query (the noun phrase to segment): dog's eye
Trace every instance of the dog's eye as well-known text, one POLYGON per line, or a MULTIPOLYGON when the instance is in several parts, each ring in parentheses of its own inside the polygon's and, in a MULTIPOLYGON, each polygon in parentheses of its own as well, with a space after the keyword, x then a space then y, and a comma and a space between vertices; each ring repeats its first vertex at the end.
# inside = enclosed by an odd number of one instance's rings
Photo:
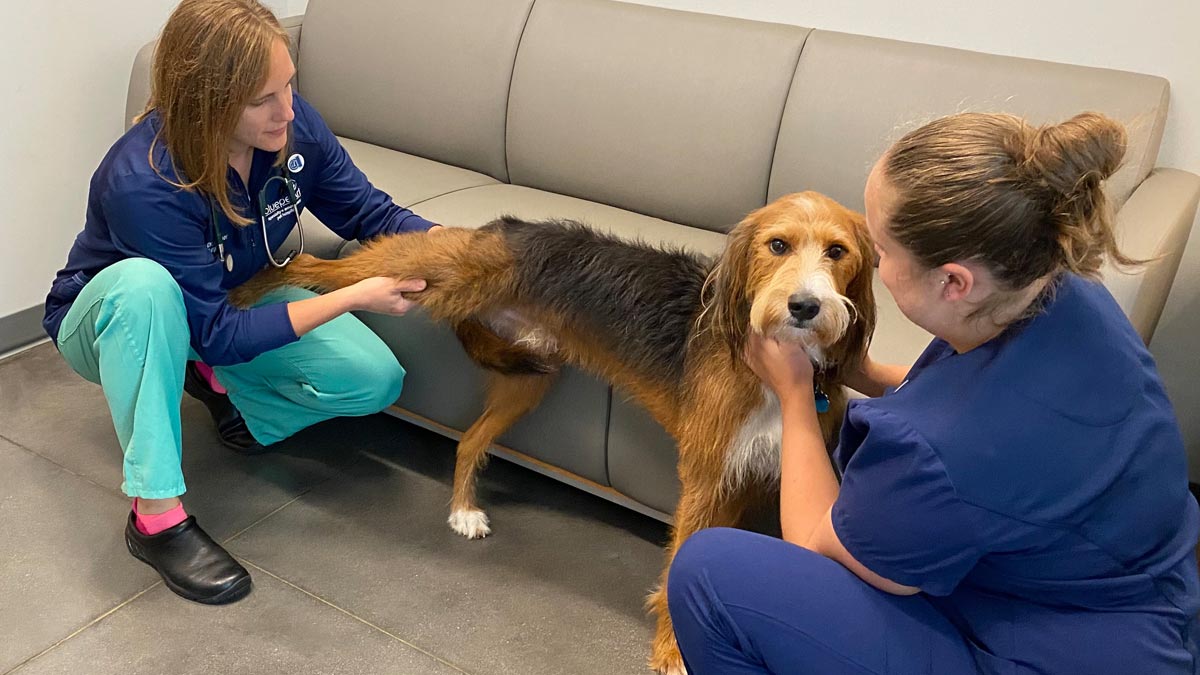
POLYGON ((840 245, 832 245, 826 252, 827 257, 835 261, 840 260, 847 252, 846 248, 840 245))
POLYGON ((788 252, 789 248, 788 244, 784 241, 780 239, 771 239, 768 245, 772 253, 776 255, 782 255, 788 252))

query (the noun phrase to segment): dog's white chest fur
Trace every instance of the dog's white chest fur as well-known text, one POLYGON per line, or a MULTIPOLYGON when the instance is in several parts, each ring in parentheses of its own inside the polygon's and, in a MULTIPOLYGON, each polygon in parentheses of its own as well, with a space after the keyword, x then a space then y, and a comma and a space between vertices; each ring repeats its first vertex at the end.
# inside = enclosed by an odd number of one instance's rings
POLYGON ((752 481, 762 481, 768 484, 777 484, 780 479, 781 461, 780 449, 782 432, 781 411, 778 399, 773 392, 764 389, 764 401, 751 412, 732 441, 727 457, 724 479, 727 487, 734 488, 752 481))

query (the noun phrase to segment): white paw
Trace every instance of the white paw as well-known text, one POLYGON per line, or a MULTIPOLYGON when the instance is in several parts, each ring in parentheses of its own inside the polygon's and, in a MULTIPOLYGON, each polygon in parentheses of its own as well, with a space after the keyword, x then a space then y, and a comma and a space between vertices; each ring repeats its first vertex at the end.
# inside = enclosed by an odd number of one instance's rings
POLYGON ((663 671, 662 675, 688 675, 687 669, 682 665, 669 667, 667 670, 663 671))
POLYGON ((461 509, 452 512, 447 521, 451 528, 457 533, 470 539, 477 539, 485 537, 491 532, 487 515, 482 510, 474 509, 469 510, 461 509))

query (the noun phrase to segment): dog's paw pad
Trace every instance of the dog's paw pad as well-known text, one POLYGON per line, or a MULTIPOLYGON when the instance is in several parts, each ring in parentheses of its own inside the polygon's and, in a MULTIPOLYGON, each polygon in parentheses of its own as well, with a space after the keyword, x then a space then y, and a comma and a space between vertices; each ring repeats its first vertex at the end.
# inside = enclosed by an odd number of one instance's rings
POLYGON ((491 532, 488 518, 485 512, 477 509, 467 510, 453 510, 448 519, 448 523, 455 532, 470 539, 477 539, 485 537, 491 532))

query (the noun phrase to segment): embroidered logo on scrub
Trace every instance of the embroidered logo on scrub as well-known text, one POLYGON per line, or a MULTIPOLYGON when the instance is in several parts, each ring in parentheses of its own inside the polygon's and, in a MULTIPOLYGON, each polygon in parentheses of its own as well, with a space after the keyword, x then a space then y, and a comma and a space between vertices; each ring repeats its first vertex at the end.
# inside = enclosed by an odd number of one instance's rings
MULTIPOLYGON (((294 214, 290 196, 286 194, 282 194, 276 201, 266 205, 263 215, 268 222, 274 222, 294 214)), ((298 186, 296 187, 297 207, 303 202, 303 197, 298 186)))

